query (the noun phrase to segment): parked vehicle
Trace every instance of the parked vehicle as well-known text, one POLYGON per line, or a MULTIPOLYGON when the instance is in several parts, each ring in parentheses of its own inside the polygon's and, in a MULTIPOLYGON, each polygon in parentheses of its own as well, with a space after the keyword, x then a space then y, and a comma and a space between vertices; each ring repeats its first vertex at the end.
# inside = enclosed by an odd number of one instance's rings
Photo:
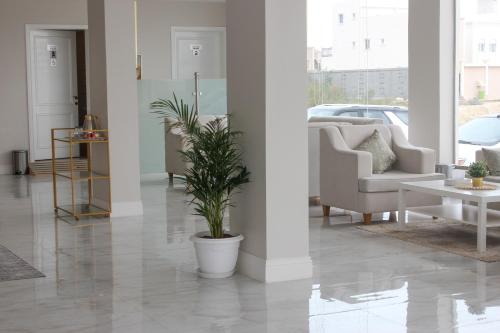
POLYGON ((308 109, 308 118, 315 116, 321 117, 324 116, 334 116, 355 117, 378 118, 383 120, 384 124, 393 124, 401 127, 406 136, 408 136, 408 110, 406 107, 398 106, 374 105, 335 104, 322 104, 308 109))
POLYGON ((458 128, 458 144, 459 142, 458 159, 461 165, 468 165, 475 161, 475 152, 483 147, 494 148, 500 148, 500 114, 494 114, 480 117, 471 120, 458 128))
MULTIPOLYGON (((476 118, 466 123, 458 128, 458 156, 457 160, 459 165, 468 165, 475 161, 475 152, 483 147, 500 148, 500 114, 494 114, 476 118)), ((335 104, 323 104, 308 109, 308 118, 315 116, 321 117, 326 116, 361 117, 374 118, 378 118, 383 120, 384 124, 394 124, 401 127, 406 136, 408 136, 408 108, 397 106, 373 105, 335 104)))

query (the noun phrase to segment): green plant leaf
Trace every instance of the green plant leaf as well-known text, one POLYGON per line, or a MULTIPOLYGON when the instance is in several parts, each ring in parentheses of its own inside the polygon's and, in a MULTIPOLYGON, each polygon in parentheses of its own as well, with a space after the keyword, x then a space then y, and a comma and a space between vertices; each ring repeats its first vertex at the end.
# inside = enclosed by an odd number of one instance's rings
POLYGON ((194 106, 189 107, 173 93, 173 100, 159 99, 151 104, 152 112, 164 117, 168 129, 178 128, 185 134, 186 148, 180 152, 189 166, 185 175, 187 193, 191 194, 193 198, 190 203, 194 205, 195 215, 203 216, 206 220, 213 238, 224 238, 223 220, 225 212, 228 207, 233 206, 232 201, 233 194, 249 181, 250 173, 242 162, 241 150, 236 139, 243 134, 241 132, 232 130, 228 117, 216 118, 204 125, 200 124, 198 116, 194 111, 194 106))

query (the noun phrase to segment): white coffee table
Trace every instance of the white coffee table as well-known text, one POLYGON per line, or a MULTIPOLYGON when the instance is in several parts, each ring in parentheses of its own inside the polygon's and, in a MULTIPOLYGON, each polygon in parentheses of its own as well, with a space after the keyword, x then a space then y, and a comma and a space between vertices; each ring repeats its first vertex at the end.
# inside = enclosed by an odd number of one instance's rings
POLYGON ((400 183, 399 196, 399 205, 398 222, 401 228, 406 228, 407 220, 406 212, 409 211, 421 214, 438 217, 467 224, 473 225, 477 227, 477 248, 478 252, 482 252, 486 251, 486 230, 490 227, 500 227, 500 211, 497 210, 487 209, 487 204, 491 202, 500 202, 500 188, 495 190, 464 190, 458 189, 453 186, 446 186, 442 180, 434 181, 406 182, 400 183), (476 203, 477 206, 463 203, 461 204, 446 204, 431 206, 406 208, 406 193, 409 191, 418 192, 436 196, 453 198, 468 202, 476 203))

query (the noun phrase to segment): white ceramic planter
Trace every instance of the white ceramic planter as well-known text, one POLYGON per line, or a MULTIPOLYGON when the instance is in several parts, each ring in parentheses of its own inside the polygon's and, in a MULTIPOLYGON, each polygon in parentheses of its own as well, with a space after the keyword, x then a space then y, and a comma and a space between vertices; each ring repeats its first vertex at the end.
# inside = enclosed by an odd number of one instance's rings
POLYGON ((235 237, 220 239, 216 239, 202 238, 205 236, 209 236, 211 234, 208 232, 201 232, 194 235, 190 238, 194 245, 199 267, 198 272, 200 277, 209 278, 225 278, 233 275, 235 270, 240 242, 245 238, 238 234, 228 233, 235 237))

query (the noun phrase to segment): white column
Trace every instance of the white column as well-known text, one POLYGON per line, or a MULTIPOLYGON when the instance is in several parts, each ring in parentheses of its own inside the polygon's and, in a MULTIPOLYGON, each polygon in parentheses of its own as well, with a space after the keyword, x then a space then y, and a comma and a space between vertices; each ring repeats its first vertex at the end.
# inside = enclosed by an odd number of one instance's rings
POLYGON ((137 86, 135 76, 134 14, 133 0, 88 0, 89 49, 90 77, 90 112, 98 116, 102 126, 109 129, 110 140, 111 184, 113 217, 138 215, 142 215, 142 205, 140 189, 139 146, 137 92, 137 86))
POLYGON ((268 282, 307 278, 312 275, 312 264, 309 256, 308 229, 306 88, 306 0, 227 0, 227 12, 228 110, 232 113, 234 126, 244 132, 242 143, 244 151, 244 161, 251 172, 251 183, 247 184, 237 199, 235 208, 231 210, 231 229, 246 236, 240 251, 239 271, 253 278, 268 282))
POLYGON ((454 55, 455 43, 455 9, 453 0, 410 0, 409 6, 409 139, 415 145, 428 147, 437 150, 439 163, 454 163, 455 135, 455 74, 456 76, 454 55))

